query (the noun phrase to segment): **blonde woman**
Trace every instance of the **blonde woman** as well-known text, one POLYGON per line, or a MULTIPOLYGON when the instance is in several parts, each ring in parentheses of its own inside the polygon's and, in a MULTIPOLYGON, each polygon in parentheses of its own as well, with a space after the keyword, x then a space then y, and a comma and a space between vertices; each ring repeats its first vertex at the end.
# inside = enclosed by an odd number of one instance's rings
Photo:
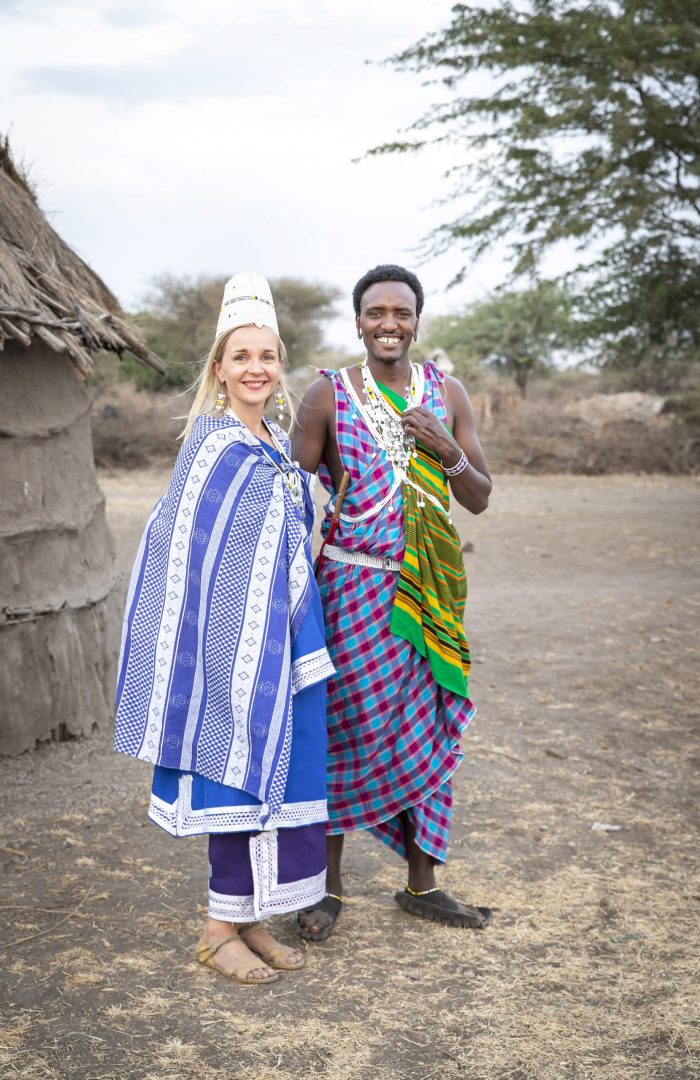
POLYGON ((133 570, 125 615, 117 693, 116 748, 155 765, 149 816, 174 836, 209 833, 209 917, 195 951, 199 961, 242 983, 260 985, 280 978, 275 969, 294 970, 304 966, 304 953, 277 943, 260 922, 269 915, 305 908, 325 896, 326 747, 325 685, 333 670, 325 645, 320 604, 311 565, 309 534, 314 515, 308 476, 290 459, 287 434, 264 415, 270 401, 282 401, 284 352, 269 286, 261 275, 245 272, 227 282, 215 342, 203 369, 170 485, 148 520, 133 570))

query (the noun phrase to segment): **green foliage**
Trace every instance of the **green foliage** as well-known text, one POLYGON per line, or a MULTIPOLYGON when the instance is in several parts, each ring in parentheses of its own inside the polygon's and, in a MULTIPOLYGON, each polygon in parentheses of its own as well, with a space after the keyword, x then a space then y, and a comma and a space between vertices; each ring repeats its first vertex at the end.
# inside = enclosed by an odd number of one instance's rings
MULTIPOLYGON (((164 377, 125 356, 122 365, 122 374, 138 386, 152 389, 167 386, 185 387, 192 382, 196 374, 196 363, 206 355, 212 344, 226 277, 201 277, 194 279, 166 275, 156 279, 142 310, 133 316, 149 347, 165 361, 168 369, 164 377)), ((334 313, 333 306, 340 293, 332 287, 288 277, 270 281, 275 303, 281 337, 287 349, 290 368, 307 363, 322 341, 322 326, 334 313)))
POLYGON ((460 315, 445 316, 432 320, 428 327, 426 341, 429 346, 445 349, 452 360, 484 363, 512 377, 525 398, 529 378, 533 373, 545 370, 553 361, 557 351, 568 348, 577 343, 578 329, 570 314, 571 303, 567 291, 555 283, 544 281, 530 289, 519 291, 497 290, 484 300, 473 303, 460 315))
POLYGON ((297 368, 310 361, 311 357, 322 345, 323 334, 322 325, 335 315, 334 307, 341 294, 337 288, 289 277, 270 280, 281 336, 287 350, 290 367, 297 368))
POLYGON ((600 341, 599 363, 611 370, 623 372, 634 369, 650 387, 666 390, 678 385, 689 368, 700 360, 700 266, 692 256, 672 242, 655 243, 650 240, 617 252, 610 252, 597 278, 593 280, 590 290, 579 298, 578 305, 587 335, 600 341))
POLYGON ((503 0, 492 6, 455 5, 448 29, 427 37, 390 60, 398 69, 432 73, 449 92, 449 99, 437 104, 413 126, 415 139, 378 146, 371 153, 405 152, 446 140, 456 151, 451 200, 464 201, 467 209, 435 231, 428 244, 436 253, 458 244, 470 257, 479 256, 500 239, 508 243, 515 275, 533 273, 545 251, 564 239, 596 252, 593 295, 588 302, 588 328, 592 336, 606 339, 606 354, 637 362, 655 349, 659 361, 679 339, 697 339, 699 275, 694 268, 700 246, 700 7, 682 0, 600 0, 585 4, 561 0, 530 0, 519 6, 503 0), (670 297, 679 277, 688 302, 677 303, 670 297))

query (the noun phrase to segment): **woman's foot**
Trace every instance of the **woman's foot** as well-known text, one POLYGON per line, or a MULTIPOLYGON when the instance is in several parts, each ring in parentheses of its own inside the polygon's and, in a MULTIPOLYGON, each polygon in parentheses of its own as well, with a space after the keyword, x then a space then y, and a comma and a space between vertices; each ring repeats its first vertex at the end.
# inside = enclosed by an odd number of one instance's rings
POLYGON ((259 923, 238 926, 238 932, 247 947, 262 958, 270 967, 282 970, 297 970, 305 966, 305 956, 300 950, 285 946, 278 941, 259 923))
POLYGON ((261 963, 261 958, 247 946, 239 935, 236 925, 232 923, 224 923, 210 919, 196 947, 197 959, 225 976, 247 984, 262 984, 276 981, 280 976, 265 963, 261 963))

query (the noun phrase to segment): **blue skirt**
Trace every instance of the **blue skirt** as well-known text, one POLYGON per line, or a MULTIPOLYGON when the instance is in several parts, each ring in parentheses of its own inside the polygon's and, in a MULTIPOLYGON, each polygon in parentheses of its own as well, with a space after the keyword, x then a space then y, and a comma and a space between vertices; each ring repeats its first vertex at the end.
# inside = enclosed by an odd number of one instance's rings
MULTIPOLYGON (((261 830, 261 802, 253 795, 193 773, 155 766, 148 817, 174 836, 261 830)), ((327 821, 326 790, 326 733, 325 714, 326 682, 306 687, 294 696, 292 711, 293 720, 290 762, 283 806, 263 827, 267 830, 299 827, 327 821)))
POLYGON ((294 695, 291 755, 284 801, 279 811, 260 827, 261 802, 251 795, 196 774, 155 766, 148 817, 174 836, 209 833, 209 917, 228 922, 249 922, 272 915, 301 909, 318 902, 326 893, 326 683, 321 681, 294 695))

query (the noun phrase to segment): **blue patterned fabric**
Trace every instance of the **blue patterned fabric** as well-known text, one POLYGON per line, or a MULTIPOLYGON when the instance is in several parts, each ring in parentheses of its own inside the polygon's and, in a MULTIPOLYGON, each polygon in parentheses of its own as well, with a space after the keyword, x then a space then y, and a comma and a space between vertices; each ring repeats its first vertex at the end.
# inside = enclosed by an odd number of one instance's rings
MULTIPOLYGON (((253 832, 262 829, 262 804, 254 795, 196 774, 155 766, 148 817, 172 835, 181 836, 206 833, 253 832)), ((282 806, 264 823, 266 829, 295 829, 327 821, 326 784, 326 682, 320 682, 304 688, 292 697, 292 734, 288 775, 282 806)), ((305 649, 305 637, 311 628, 307 619, 292 647, 292 655, 305 649)))
MULTIPOLYGON (((116 749, 157 765, 200 775, 255 796, 262 803, 262 823, 282 807, 288 774, 292 732, 292 697, 302 689, 326 679, 334 672, 325 646, 318 594, 310 568, 309 530, 275 463, 239 421, 227 416, 220 418, 200 417, 178 456, 168 491, 156 506, 146 526, 132 574, 124 623, 117 691, 116 749), (291 652, 303 626, 305 649, 297 656, 291 652)), ((304 477, 307 522, 314 518, 308 478, 304 477)))

